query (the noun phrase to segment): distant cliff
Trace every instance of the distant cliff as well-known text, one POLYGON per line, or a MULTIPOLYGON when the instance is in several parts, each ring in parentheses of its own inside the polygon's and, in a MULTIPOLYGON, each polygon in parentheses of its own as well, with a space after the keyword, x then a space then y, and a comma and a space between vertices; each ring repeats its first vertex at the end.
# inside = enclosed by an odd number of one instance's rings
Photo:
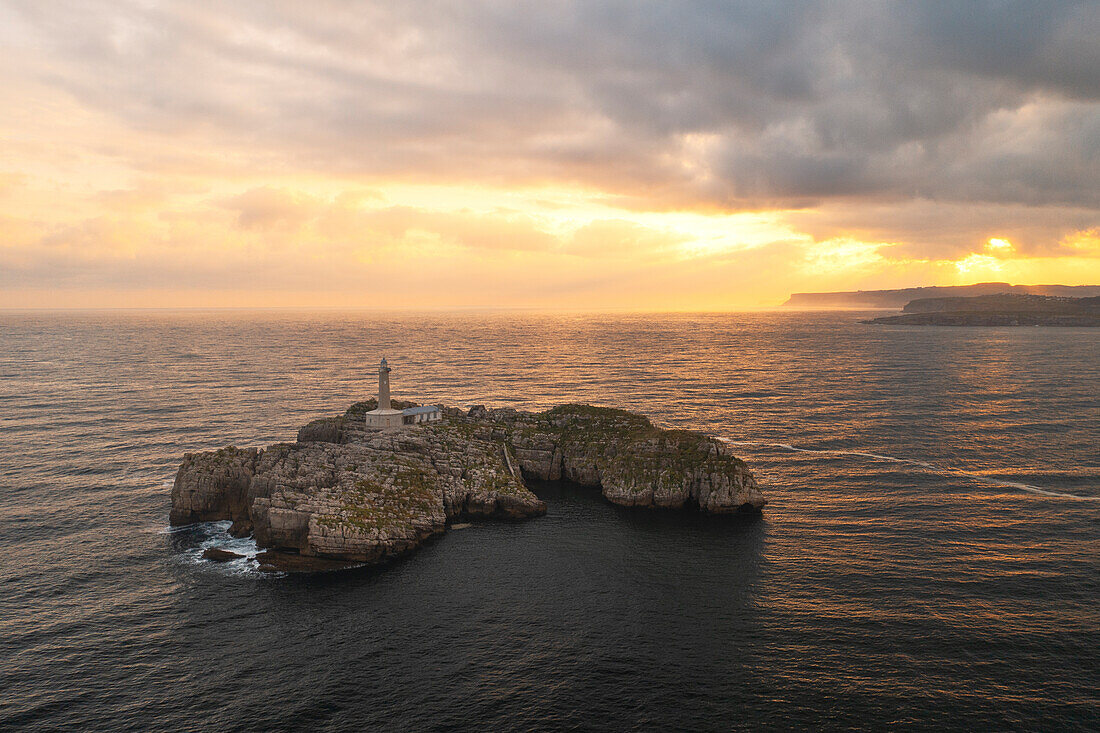
POLYGON ((866 323, 891 324, 963 326, 1100 326, 1100 297, 1076 298, 1019 294, 998 294, 973 297, 954 297, 917 299, 907 304, 902 315, 881 317, 865 321, 866 323))
POLYGON ((1026 285, 1014 285, 994 282, 960 286, 934 286, 889 290, 880 290, 814 293, 795 293, 785 302, 784 306, 810 308, 844 307, 853 308, 901 308, 912 300, 942 297, 968 297, 1011 293, 1023 295, 1027 294, 1066 297, 1083 297, 1100 296, 1100 286, 1026 285))
POLYGON ((760 510, 765 502, 749 469, 721 442, 695 432, 657 429, 644 417, 626 411, 571 404, 540 413, 476 407, 467 412, 445 407, 443 421, 386 430, 366 429, 362 415, 377 404, 373 401, 355 404, 342 416, 316 420, 300 429, 297 443, 273 445, 265 450, 229 448, 185 456, 172 489, 171 524, 180 525, 203 521, 232 520, 234 535, 253 534, 259 546, 277 551, 264 554, 261 569, 317 569, 339 564, 376 564, 409 552, 447 529, 448 522, 464 518, 523 519, 545 513, 545 505, 528 488, 524 479, 567 480, 600 489, 608 500, 621 505, 660 508, 694 507, 709 514, 760 510))

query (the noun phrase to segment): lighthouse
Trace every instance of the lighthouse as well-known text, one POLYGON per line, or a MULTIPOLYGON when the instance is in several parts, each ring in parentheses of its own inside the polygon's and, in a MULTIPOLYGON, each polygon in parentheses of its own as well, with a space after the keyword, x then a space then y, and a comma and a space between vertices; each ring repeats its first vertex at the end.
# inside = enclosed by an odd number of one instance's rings
POLYGON ((365 418, 366 428, 393 428, 422 423, 435 422, 442 420, 442 412, 439 406, 431 405, 398 409, 393 409, 391 400, 389 379, 391 370, 386 359, 382 358, 378 372, 379 376, 378 387, 378 404, 377 408, 366 413, 365 418))
POLYGON ((388 365, 386 359, 382 358, 379 369, 378 410, 387 410, 391 409, 391 403, 389 381, 389 374, 391 370, 388 365))

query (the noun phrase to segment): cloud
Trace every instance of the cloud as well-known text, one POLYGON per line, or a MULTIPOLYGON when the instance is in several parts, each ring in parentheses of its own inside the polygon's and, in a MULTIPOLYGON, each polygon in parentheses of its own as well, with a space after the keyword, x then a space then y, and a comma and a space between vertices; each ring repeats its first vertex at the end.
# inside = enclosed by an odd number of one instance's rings
POLYGON ((482 213, 466 211, 434 211, 405 206, 396 206, 362 212, 353 220, 358 224, 363 238, 379 237, 404 239, 415 233, 423 233, 442 243, 478 250, 517 251, 549 250, 555 246, 555 238, 541 228, 530 216, 513 212, 482 213))
MULTIPOLYGON (((0 9, 0 104, 15 112, 0 123, 17 164, 0 178, 1 212, 21 237, 0 246, 32 281, 34 251, 75 282, 148 277, 201 251, 227 268, 256 262, 289 288, 353 281, 386 256, 459 283, 482 272, 500 293, 508 266, 549 293, 644 286, 658 262, 687 272, 705 258, 694 232, 640 221, 644 215, 686 211, 721 219, 735 212, 773 212, 776 243, 752 256, 730 235, 740 265, 773 271, 779 256, 791 257, 792 278, 812 277, 814 266, 839 260, 836 278, 873 277, 870 269, 958 260, 979 253, 992 236, 1009 240, 1019 258, 1090 257, 1100 219, 1100 19, 1096 0, 928 2, 840 0, 461 2, 350 3, 337 0, 170 1, 102 0, 57 4, 9 0, 0 9), (511 206, 510 193, 567 190, 589 209, 511 206), (468 192, 461 204, 389 195, 400 186, 468 192), (587 280, 567 273, 586 257, 587 280)), ((206 282, 228 283, 210 267, 206 282)))
POLYGON ((27 31, 47 48, 40 75, 136 129, 201 135, 252 151, 254 164, 283 164, 328 171, 415 178, 512 181, 573 180, 614 192, 736 209, 803 206, 850 196, 1100 207, 1100 60, 1094 39, 1100 32, 1095 2, 979 2, 965 3, 761 2, 405 3, 377 6, 337 2, 299 3, 85 3, 62 14, 30 1, 18 2, 27 31), (699 150, 689 143, 701 135, 711 140, 699 150))
MULTIPOLYGON (((123 294, 156 290, 197 293, 234 303, 233 297, 267 297, 264 292, 311 293, 326 300, 343 298, 354 304, 397 306, 486 305, 502 304, 547 305, 561 298, 584 307, 601 307, 626 297, 636 305, 658 294, 667 307, 698 297, 696 275, 708 260, 724 269, 737 266, 725 248, 721 257, 688 246, 697 242, 675 227, 609 218, 572 220, 568 213, 554 220, 519 210, 436 209, 392 204, 356 189, 327 195, 308 194, 296 189, 259 186, 229 196, 169 195, 165 213, 136 206, 55 225, 39 225, 25 217, 0 218, 0 288, 11 292, 44 290, 63 295, 107 288, 123 294), (671 280, 673 271, 694 279, 688 282, 671 280)), ((743 262, 756 262, 756 255, 746 254, 743 262)), ((713 239, 714 227, 700 236, 713 239)), ((761 232, 746 228, 756 238, 761 232)))
POLYGON ((27 175, 16 172, 6 172, 0 171, 0 197, 8 193, 16 190, 26 183, 27 175))
POLYGON ((590 222, 576 229, 567 245, 561 249, 566 252, 587 257, 615 257, 650 258, 663 255, 675 254, 677 246, 691 240, 687 235, 673 231, 659 230, 626 220, 616 219, 601 219, 590 222))
POLYGON ((174 196, 182 194, 200 194, 208 191, 208 186, 194 182, 163 179, 143 179, 138 181, 131 187, 98 191, 93 197, 96 202, 103 205, 106 209, 121 213, 157 209, 164 205, 174 196))
POLYGON ((555 246, 555 238, 541 228, 539 222, 530 215, 515 211, 499 210, 480 212, 465 210, 436 210, 404 205, 390 206, 379 205, 379 199, 368 192, 343 192, 328 200, 300 192, 265 186, 251 189, 223 200, 221 206, 233 214, 238 228, 264 233, 267 238, 274 232, 365 244, 383 244, 396 241, 408 242, 426 238, 434 243, 466 248, 508 251, 546 250, 555 246))
POLYGON ((270 187, 259 187, 230 198, 223 203, 224 207, 235 213, 238 226, 245 229, 267 229, 275 227, 295 229, 317 213, 320 204, 314 198, 298 192, 291 192, 270 187))
POLYGON ((824 242, 837 236, 864 241, 894 244, 891 250, 897 258, 935 259, 956 257, 980 249, 992 237, 1004 238, 1012 242, 1020 253, 1029 256, 1063 256, 1070 253, 1065 242, 1082 232, 1088 231, 1097 218, 1096 211, 1086 208, 1049 206, 1021 208, 1003 204, 952 203, 927 199, 915 199, 905 202, 840 202, 816 209, 787 213, 785 217, 792 227, 824 242))

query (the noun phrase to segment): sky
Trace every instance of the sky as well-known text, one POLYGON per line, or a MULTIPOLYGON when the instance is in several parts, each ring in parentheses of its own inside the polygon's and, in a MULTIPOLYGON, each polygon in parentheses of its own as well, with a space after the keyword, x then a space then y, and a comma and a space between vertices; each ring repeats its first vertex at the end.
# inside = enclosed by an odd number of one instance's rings
POLYGON ((0 0, 0 307, 295 307, 724 310, 779 305, 791 292, 887 288, 982 281, 1100 285, 1100 2, 804 1, 348 2, 327 1, 0 0))

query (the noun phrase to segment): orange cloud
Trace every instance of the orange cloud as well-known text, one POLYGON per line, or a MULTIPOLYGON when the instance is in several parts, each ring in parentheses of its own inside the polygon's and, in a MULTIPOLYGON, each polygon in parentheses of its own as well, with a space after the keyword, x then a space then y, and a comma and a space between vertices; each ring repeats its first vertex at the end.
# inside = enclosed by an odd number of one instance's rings
POLYGON ((1055 34, 1019 34, 1027 49, 996 43, 957 48, 949 30, 962 20, 976 23, 978 39, 1025 22, 995 6, 899 13, 834 4, 814 10, 778 1, 764 10, 684 4, 640 16, 628 5, 603 0, 568 7, 442 6, 426 14, 400 3, 368 7, 229 4, 215 10, 188 3, 129 4, 90 0, 58 13, 42 3, 14 1, 0 23, 0 133, 6 154, 0 180, 0 304, 158 304, 615 307, 654 309, 716 309, 780 303, 790 291, 892 287, 994 278, 1024 281, 1100 282, 1100 180, 1089 150, 1100 124, 1100 105, 1088 54, 1095 32, 1068 7, 1047 9, 1055 34))

